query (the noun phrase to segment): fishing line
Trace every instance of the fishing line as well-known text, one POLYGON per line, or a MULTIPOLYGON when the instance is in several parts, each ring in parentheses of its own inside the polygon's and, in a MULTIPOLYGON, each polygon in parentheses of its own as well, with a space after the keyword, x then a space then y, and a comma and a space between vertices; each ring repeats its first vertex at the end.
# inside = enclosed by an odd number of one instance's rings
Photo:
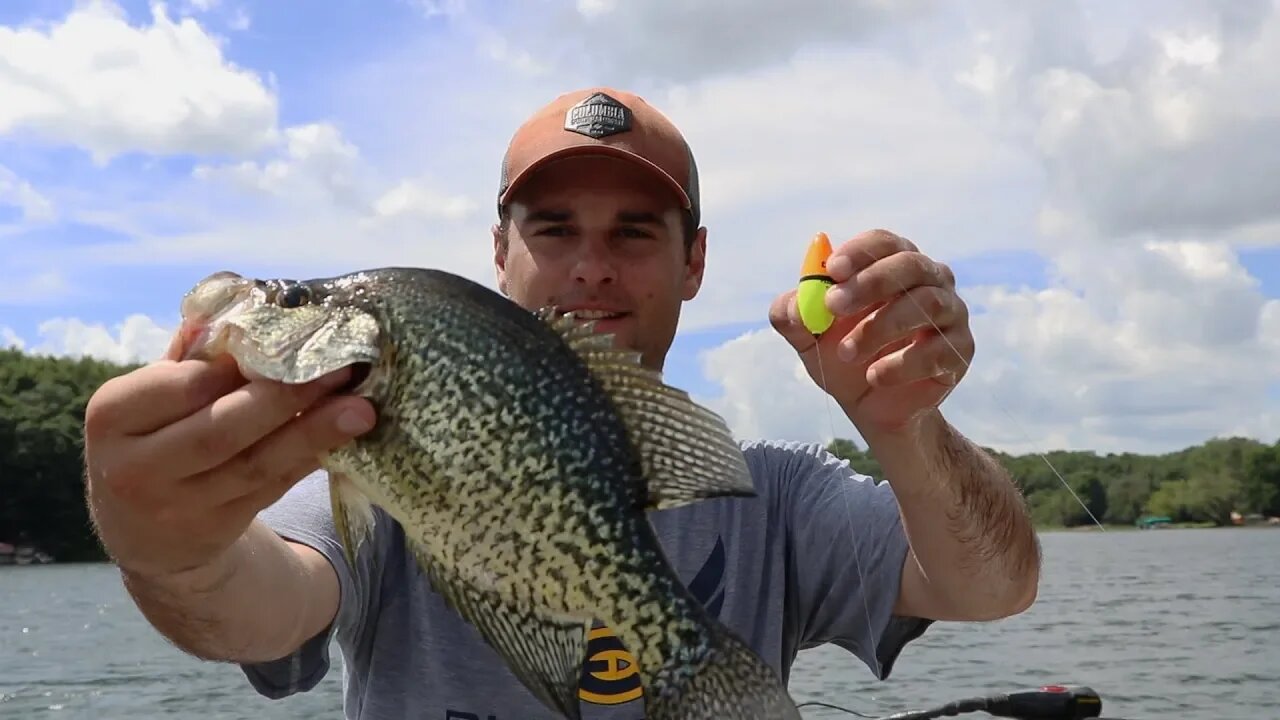
MULTIPOLYGON (((874 636, 874 631, 870 616, 865 577, 860 562, 861 555, 856 532, 852 533, 854 558, 859 581, 859 593, 863 603, 869 643, 874 636)), ((827 399, 825 404, 830 427, 832 439, 835 439, 834 417, 831 406, 831 397, 828 391, 828 386, 823 365, 821 348, 815 344, 815 353, 817 360, 821 386, 827 399)), ((872 643, 866 650, 873 661, 876 677, 880 678, 882 674, 882 669, 880 664, 876 645, 872 643)), ((845 504, 847 524, 853 526, 853 510, 849 493, 841 493, 845 504)), ((833 487, 831 492, 839 492, 833 487)))

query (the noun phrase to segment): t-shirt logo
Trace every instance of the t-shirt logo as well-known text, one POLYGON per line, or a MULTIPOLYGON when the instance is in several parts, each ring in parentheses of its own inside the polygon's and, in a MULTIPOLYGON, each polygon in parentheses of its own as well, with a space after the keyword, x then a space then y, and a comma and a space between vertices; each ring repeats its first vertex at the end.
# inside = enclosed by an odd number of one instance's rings
MULTIPOLYGON (((640 699, 643 690, 634 657, 623 646, 611 629, 605 626, 599 626, 592 629, 588 635, 587 656, 579 682, 579 698, 585 702, 601 705, 617 705, 640 699)), ((716 543, 707 559, 688 585, 690 592, 712 616, 718 618, 724 599, 725 549, 721 538, 717 537, 716 543)))

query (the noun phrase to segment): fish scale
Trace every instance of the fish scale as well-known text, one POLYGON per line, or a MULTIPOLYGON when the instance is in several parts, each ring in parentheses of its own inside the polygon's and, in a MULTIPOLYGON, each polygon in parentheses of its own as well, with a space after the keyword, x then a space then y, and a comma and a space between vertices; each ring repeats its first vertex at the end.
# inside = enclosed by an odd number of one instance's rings
POLYGON ((434 269, 384 268, 304 281, 251 280, 223 271, 197 284, 183 301, 184 323, 197 328, 189 357, 231 353, 247 373, 292 383, 308 381, 347 365, 360 364, 369 371, 352 391, 371 400, 379 414, 375 428, 322 458, 329 478, 335 525, 349 560, 372 530, 375 504, 404 528, 404 538, 433 588, 501 655, 514 674, 544 705, 568 717, 578 719, 577 685, 585 658, 587 634, 596 619, 608 624, 637 661, 648 719, 779 718, 798 720, 799 714, 777 674, 735 634, 707 613, 670 568, 646 512, 716 497, 753 497, 756 491, 739 450, 722 419, 662 382, 659 373, 640 365, 638 353, 616 348, 611 338, 548 307, 532 313, 475 282, 434 269))

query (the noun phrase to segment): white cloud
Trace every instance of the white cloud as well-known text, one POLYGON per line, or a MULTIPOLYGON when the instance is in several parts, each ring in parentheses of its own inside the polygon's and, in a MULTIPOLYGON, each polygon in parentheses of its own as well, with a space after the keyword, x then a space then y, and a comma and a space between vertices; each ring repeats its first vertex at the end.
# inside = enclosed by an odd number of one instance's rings
POLYGON ((411 5, 417 9, 426 17, 430 18, 438 16, 451 17, 462 14, 466 9, 468 4, 467 0, 406 0, 411 5))
POLYGON ((0 348, 14 348, 21 350, 25 348, 25 344, 23 340, 12 328, 5 326, 0 326, 0 348))
POLYGON ((629 82, 652 79, 684 82, 757 69, 789 61, 794 53, 805 48, 837 48, 868 41, 883 30, 929 14, 941 4, 931 0, 888 2, 881 0, 804 0, 782 4, 762 1, 714 0, 692 3, 681 0, 649 0, 645 2, 618 2, 611 0, 577 0, 575 14, 557 14, 557 25, 564 29, 541 43, 578 41, 604 75, 629 82))
MULTIPOLYGON (((88 356, 120 363, 149 362, 162 356, 174 331, 174 327, 167 327, 142 314, 131 314, 120 323, 110 328, 100 323, 88 323, 76 318, 54 318, 41 323, 38 328, 38 340, 26 344, 25 350, 30 353, 70 357, 88 356)), ((15 334, 10 333, 11 338, 22 344, 15 334)))
POLYGON ((855 432, 849 422, 836 409, 830 417, 824 411, 824 396, 812 382, 790 345, 770 327, 746 333, 704 353, 701 359, 703 373, 722 388, 722 394, 715 398, 697 398, 722 415, 733 431, 740 437, 766 437, 790 440, 810 441, 816 438, 849 437, 855 432))
POLYGON ((488 28, 478 28, 473 31, 479 38, 478 43, 490 59, 524 75, 532 77, 546 76, 554 70, 552 64, 541 60, 537 54, 512 43, 510 39, 488 28))
POLYGON ((58 269, 49 269, 37 270, 29 274, 23 274, 14 268, 0 266, 0 304, 15 306, 46 304, 55 299, 65 298, 71 287, 66 277, 58 269))
POLYGON ((300 205, 309 205, 317 201, 339 204, 358 203, 357 179, 353 177, 359 157, 359 149, 343 138, 340 130, 330 123, 312 123, 284 129, 281 156, 265 162, 248 160, 228 165, 199 164, 192 171, 196 179, 227 181, 244 190, 270 195, 300 205))
POLYGON ((237 8, 232 16, 228 21, 228 27, 233 30, 238 31, 244 31, 249 29, 252 23, 252 19, 248 11, 243 8, 237 8))
POLYGON ((1272 70, 1280 63, 1280 15, 1272 2, 1170 4, 1151 14, 1138 8, 1118 18, 1110 14, 1084 17, 1075 4, 1027 5, 1005 18, 999 33, 986 32, 970 46, 968 67, 961 72, 962 83, 978 89, 985 100, 1011 118, 1000 123, 1030 136, 1031 147, 1045 165, 1052 202, 1061 211, 1075 214, 1097 232, 1112 237, 1158 233, 1190 237, 1233 230, 1280 219, 1280 174, 1280 76, 1272 70))
POLYGON ((273 92, 256 73, 236 67, 224 57, 219 40, 209 35, 193 18, 171 20, 163 4, 153 4, 151 25, 130 26, 123 10, 107 0, 81 2, 61 22, 0 30, 0 133, 26 133, 45 142, 73 144, 86 149, 98 163, 131 151, 154 153, 243 154, 255 151, 274 141, 277 102, 273 92))
POLYGON ((585 18, 590 20, 613 11, 617 5, 616 0, 577 0, 576 5, 577 11, 585 18))
POLYGON ((90 247, 81 257, 98 264, 145 264, 210 263, 244 272, 288 267, 294 273, 343 271, 386 264, 420 264, 440 266, 478 278, 493 273, 487 266, 483 232, 489 225, 476 221, 477 200, 428 175, 388 181, 332 123, 314 123, 285 129, 284 142, 270 158, 222 165, 200 164, 192 170, 195 185, 179 191, 176 201, 206 207, 227 206, 228 212, 210 214, 180 230, 159 232, 135 227, 127 240, 90 247), (218 190, 230 190, 230 196, 220 195, 218 190))
POLYGON ((47 222, 54 218, 54 207, 51 201, 39 192, 27 181, 19 177, 11 170, 0 164, 0 206, 8 205, 16 207, 21 211, 23 220, 27 222, 47 222))
POLYGON ((452 194, 436 187, 429 181, 405 179, 385 192, 374 202, 373 209, 378 218, 409 217, 415 219, 434 219, 459 220, 465 219, 478 209, 478 204, 467 196, 452 194))
POLYGON ((85 251, 81 258, 102 268, 115 264, 138 265, 175 265, 224 268, 246 273, 279 272, 295 275, 340 272, 385 265, 422 265, 442 268, 477 279, 490 280, 493 273, 486 254, 487 240, 475 227, 437 216, 432 221, 414 221, 413 216, 379 217, 370 212, 356 213, 343 208, 318 207, 309 215, 289 211, 249 213, 195 230, 169 234, 152 233, 124 243, 101 244, 85 251))

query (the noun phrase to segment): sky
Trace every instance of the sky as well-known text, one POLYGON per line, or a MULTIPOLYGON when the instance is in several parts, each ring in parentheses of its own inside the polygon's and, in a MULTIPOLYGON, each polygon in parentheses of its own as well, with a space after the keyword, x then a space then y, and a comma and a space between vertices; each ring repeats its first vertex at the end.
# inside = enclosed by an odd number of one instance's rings
POLYGON ((766 322, 769 302, 795 283, 806 243, 820 229, 839 242, 872 227, 893 230, 954 269, 978 345, 971 370, 942 408, 950 422, 976 442, 1008 451, 1166 452, 1230 434, 1274 441, 1280 434, 1280 72, 1280 8, 1271 0, 1159 0, 1037 3, 852 0, 618 2, 614 0, 333 0, 304 4, 241 0, 129 1, 5 0, 0 11, 0 343, 37 352, 145 361, 157 358, 175 327, 181 294, 208 273, 228 268, 247 275, 318 276, 390 264, 436 266, 494 286, 490 238, 499 165, 508 138, 527 114, 562 92, 601 84, 637 92, 672 118, 690 141, 700 169, 709 254, 704 288, 685 309, 666 377, 721 414, 739 436, 810 440, 860 436, 802 371, 794 353, 766 322))

